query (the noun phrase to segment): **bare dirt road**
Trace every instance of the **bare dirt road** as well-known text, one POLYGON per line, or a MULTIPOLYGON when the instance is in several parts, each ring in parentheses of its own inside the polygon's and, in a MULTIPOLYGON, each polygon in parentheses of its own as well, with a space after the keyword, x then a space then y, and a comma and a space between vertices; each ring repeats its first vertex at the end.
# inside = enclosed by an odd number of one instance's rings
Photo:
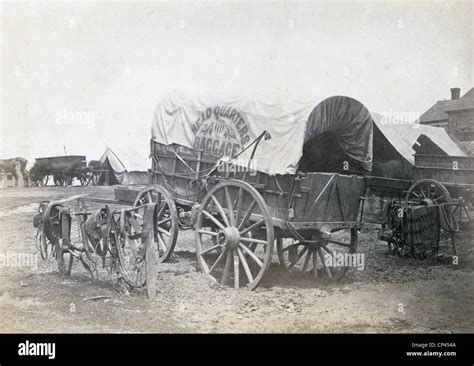
POLYGON ((473 231, 465 231, 458 237, 459 265, 440 264, 388 255, 386 246, 377 240, 377 232, 372 228, 366 228, 361 232, 358 252, 365 253, 365 269, 360 271, 353 268, 340 284, 322 285, 309 280, 291 277, 279 265, 276 255, 263 283, 253 292, 223 288, 213 284, 200 271, 194 253, 193 231, 180 232, 174 257, 170 263, 160 265, 158 276, 158 295, 155 301, 146 300, 144 293, 137 292, 127 296, 116 291, 108 274, 104 271, 98 286, 92 285, 86 271, 76 262, 71 278, 59 278, 55 262, 45 263, 36 255, 37 262, 19 263, 5 258, 18 258, 23 254, 38 255, 34 241, 35 232, 31 222, 40 200, 64 199, 66 205, 74 206, 79 195, 113 198, 113 187, 77 187, 61 188, 4 189, 0 191, 0 255, 3 259, 0 269, 0 332, 247 332, 474 332, 474 252, 473 231), (107 296, 99 300, 83 300, 95 296, 107 296))

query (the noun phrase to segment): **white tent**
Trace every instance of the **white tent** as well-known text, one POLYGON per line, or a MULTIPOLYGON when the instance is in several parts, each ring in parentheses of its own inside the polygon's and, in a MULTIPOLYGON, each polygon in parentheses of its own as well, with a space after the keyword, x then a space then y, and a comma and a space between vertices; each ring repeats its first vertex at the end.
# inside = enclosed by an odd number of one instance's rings
POLYGON ((99 160, 98 169, 102 171, 97 175, 97 184, 101 185, 105 184, 106 185, 122 184, 126 171, 127 171, 123 163, 111 148, 107 147, 105 151, 99 160))
POLYGON ((108 147, 99 160, 98 166, 98 170, 103 170, 97 175, 96 184, 103 185, 117 185, 115 184, 128 185, 135 184, 142 185, 150 183, 150 176, 147 170, 141 171, 128 171, 123 161, 121 156, 119 157, 114 150, 108 147))
MULTIPOLYGON (((414 165, 414 157, 415 151, 413 147, 420 136, 424 135, 429 138, 448 155, 455 156, 466 156, 462 150, 457 145, 443 128, 423 125, 416 123, 405 123, 402 121, 386 117, 376 113, 371 113, 372 118, 376 126, 392 146, 396 149, 399 154, 411 164, 414 165)), ((378 159, 375 155, 373 159, 378 159)))

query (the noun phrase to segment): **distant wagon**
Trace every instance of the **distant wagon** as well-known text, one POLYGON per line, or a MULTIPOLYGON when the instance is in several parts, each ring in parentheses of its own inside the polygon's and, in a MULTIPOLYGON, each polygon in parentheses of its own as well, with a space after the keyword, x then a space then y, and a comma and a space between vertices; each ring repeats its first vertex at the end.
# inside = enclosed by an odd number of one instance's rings
POLYGON ((35 164, 33 166, 30 170, 30 179, 35 185, 46 186, 50 180, 51 176, 55 186, 71 185, 74 178, 78 179, 83 186, 88 183, 91 168, 87 167, 86 157, 78 155, 69 155, 65 156, 60 156, 40 158, 36 158, 35 164))

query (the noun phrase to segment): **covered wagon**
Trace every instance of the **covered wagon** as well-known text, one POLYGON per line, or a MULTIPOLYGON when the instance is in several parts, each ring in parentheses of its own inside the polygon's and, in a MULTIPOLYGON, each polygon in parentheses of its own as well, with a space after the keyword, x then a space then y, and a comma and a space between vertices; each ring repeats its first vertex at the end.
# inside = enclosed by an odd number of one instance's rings
POLYGON ((364 203, 365 182, 363 175, 372 169, 372 133, 373 123, 370 113, 359 101, 346 97, 329 98, 316 106, 305 103, 294 103, 286 109, 279 103, 238 99, 192 98, 183 94, 175 93, 161 100, 155 111, 150 142, 152 165, 152 184, 137 194, 134 202, 136 206, 155 201, 160 208, 156 215, 155 241, 160 261, 166 261, 170 256, 177 241, 178 229, 194 228, 196 251, 201 270, 220 284, 253 289, 259 284, 271 261, 275 246, 280 261, 291 271, 301 272, 326 281, 337 280, 343 277, 351 265, 348 261, 356 251, 364 203))
POLYGON ((38 185, 47 185, 51 175, 55 185, 68 185, 72 184, 74 178, 77 178, 81 183, 83 185, 87 183, 90 174, 90 170, 87 166, 86 157, 79 155, 67 155, 63 156, 60 156, 37 158, 33 166, 30 171, 30 179, 38 185))

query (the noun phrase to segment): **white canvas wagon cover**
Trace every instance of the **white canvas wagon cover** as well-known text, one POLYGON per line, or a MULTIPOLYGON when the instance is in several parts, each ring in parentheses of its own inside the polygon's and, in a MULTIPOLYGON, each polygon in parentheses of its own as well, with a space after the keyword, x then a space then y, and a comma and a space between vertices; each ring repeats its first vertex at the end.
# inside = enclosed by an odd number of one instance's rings
MULTIPOLYGON (((372 130, 373 122, 369 112, 362 104, 352 98, 344 97, 328 98, 320 104, 294 101, 267 100, 263 98, 229 98, 189 95, 177 91, 160 100, 155 110, 152 125, 152 140, 167 145, 173 143, 213 153, 217 155, 233 157, 247 146, 265 130, 271 134, 271 140, 261 141, 255 155, 255 168, 270 175, 295 173, 303 153, 305 143, 311 144, 317 137, 329 131, 334 135, 340 148, 352 159, 359 163, 365 171, 370 171, 372 166, 372 130)), ((244 159, 250 157, 251 148, 238 157, 244 159)))

